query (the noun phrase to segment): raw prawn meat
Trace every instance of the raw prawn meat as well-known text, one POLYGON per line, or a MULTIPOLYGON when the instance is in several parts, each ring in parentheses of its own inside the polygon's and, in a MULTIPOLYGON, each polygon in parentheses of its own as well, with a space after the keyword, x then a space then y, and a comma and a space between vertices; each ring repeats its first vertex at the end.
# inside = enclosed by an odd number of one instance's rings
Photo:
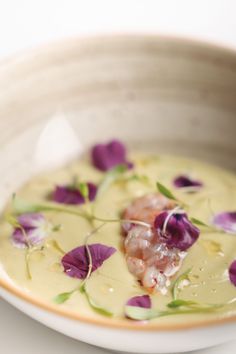
POLYGON ((129 222, 125 222, 122 227, 124 236, 124 246, 128 269, 140 281, 141 285, 151 292, 156 291, 166 294, 168 286, 170 285, 170 279, 180 268, 183 260, 187 253, 177 248, 168 246, 156 231, 154 223, 157 216, 164 211, 170 212, 176 207, 176 203, 170 200, 158 193, 153 193, 138 198, 131 203, 124 211, 123 216, 124 220, 134 220, 141 221, 148 224, 141 225, 129 222))

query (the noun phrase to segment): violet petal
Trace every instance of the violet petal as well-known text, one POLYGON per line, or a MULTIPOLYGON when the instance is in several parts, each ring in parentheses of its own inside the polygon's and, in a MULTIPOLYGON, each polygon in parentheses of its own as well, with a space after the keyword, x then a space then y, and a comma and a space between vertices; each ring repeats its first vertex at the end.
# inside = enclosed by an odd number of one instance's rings
POLYGON ((174 248, 174 247, 184 251, 191 247, 195 243, 199 236, 200 231, 196 226, 192 224, 188 218, 186 213, 178 214, 177 213, 172 215, 167 223, 165 233, 163 229, 165 221, 168 216, 168 212, 162 212, 155 218, 154 226, 156 230, 158 235, 163 242, 165 242, 168 247, 174 248))
POLYGON ((214 216, 212 222, 214 225, 215 226, 229 233, 236 233, 236 211, 233 211, 229 212, 221 212, 215 215, 214 216))
MULTIPOLYGON (((87 250, 84 244, 83 246, 78 247, 65 254, 61 261, 64 268, 64 271, 68 276, 80 279, 85 279, 87 275, 89 267, 89 259, 87 250)), ((92 259, 92 272, 99 268, 103 263, 107 259, 116 252, 116 249, 102 244, 92 244, 88 246, 92 259)))
POLYGON ((132 306, 146 308, 151 308, 151 300, 149 295, 142 295, 140 296, 136 296, 129 299, 126 304, 128 306, 132 306))
POLYGON ((47 235, 48 225, 43 215, 39 213, 25 213, 18 216, 17 221, 20 226, 15 228, 12 234, 12 241, 14 245, 19 248, 24 248, 30 246, 34 246, 40 244, 47 235))
POLYGON ((91 154, 92 160, 93 165, 98 169, 102 171, 107 171, 118 165, 125 165, 129 168, 130 168, 134 167, 132 163, 126 160, 126 149, 124 145, 124 144, 117 140, 112 140, 112 141, 106 144, 98 144, 93 147, 92 150, 91 154))
POLYGON ((235 287, 236 285, 236 260, 234 260, 231 264, 229 268, 229 277, 231 282, 235 287))
POLYGON ((188 176, 186 175, 178 175, 173 181, 174 186, 177 188, 194 187, 202 187, 203 185, 203 183, 201 181, 192 179, 188 176))
MULTIPOLYGON (((57 186, 52 194, 52 200, 58 203, 66 204, 75 205, 83 204, 85 201, 84 197, 82 196, 80 191, 78 189, 68 186, 57 186)), ((89 193, 89 200, 92 201, 96 198, 97 188, 93 183, 89 182, 86 184, 88 185, 89 193)))
POLYGON ((45 223, 45 219, 43 215, 39 213, 24 213, 26 214, 21 214, 17 219, 18 223, 25 229, 30 228, 35 228, 39 227, 45 223))
POLYGON ((39 244, 43 241, 46 236, 46 234, 44 230, 38 228, 30 229, 25 230, 25 232, 24 234, 20 228, 16 228, 13 233, 12 236, 12 241, 15 247, 20 248, 25 248, 29 246, 27 245, 34 246, 35 246, 39 244))

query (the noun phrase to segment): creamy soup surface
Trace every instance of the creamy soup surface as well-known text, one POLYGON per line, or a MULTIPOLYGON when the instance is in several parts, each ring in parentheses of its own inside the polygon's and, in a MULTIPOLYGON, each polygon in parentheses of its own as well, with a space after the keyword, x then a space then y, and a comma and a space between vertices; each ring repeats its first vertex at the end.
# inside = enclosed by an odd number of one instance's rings
MULTIPOLYGON (((9 202, 1 219, 0 230, 0 261, 5 271, 14 284, 33 297, 52 305, 89 318, 101 319, 105 316, 109 316, 111 321, 132 321, 128 317, 135 319, 149 319, 141 325, 151 323, 179 323, 189 321, 196 322, 211 318, 227 317, 236 313, 236 287, 230 278, 229 269, 236 257, 236 227, 233 219, 230 225, 226 222, 220 227, 212 222, 219 213, 228 212, 232 217, 236 207, 236 176, 228 171, 198 161, 176 156, 138 154, 131 151, 128 156, 128 161, 132 162, 125 167, 121 164, 102 170, 94 166, 89 155, 59 170, 35 177, 17 191, 14 200, 9 202), (155 278, 155 286, 143 286, 144 275, 138 275, 128 266, 125 242, 128 233, 123 231, 127 225, 122 220, 125 210, 138 198, 157 192, 172 203, 174 211, 165 226, 164 234, 175 215, 186 215, 190 224, 199 230, 199 236, 189 248, 178 250, 184 256, 179 267, 167 280, 165 288, 157 287, 159 280, 155 278), (81 279, 81 271, 72 275, 70 265, 65 266, 62 261, 65 254, 79 247, 84 247, 82 270, 84 274, 81 279), (55 201, 57 186, 65 186, 72 191, 77 191, 86 203, 80 204, 55 201), (94 266, 90 246, 95 244, 112 247, 110 254, 95 270, 90 268, 94 266), (33 213, 40 214, 39 223, 27 228, 19 217, 33 213), (145 295, 150 305, 127 305, 128 299, 145 295), (88 181, 97 187, 97 194, 89 201, 88 181), (129 311, 131 307, 142 312, 137 314, 129 311), (164 315, 159 317, 158 310, 164 315), (45 206, 50 206, 47 211, 45 206)), ((143 226, 129 223, 128 227, 143 226)), ((142 261, 142 255, 139 251, 138 259, 142 261)), ((165 234, 161 242, 165 244, 165 234)), ((145 266, 149 261, 146 256, 145 266)), ((167 246, 170 250, 175 246, 167 246)))

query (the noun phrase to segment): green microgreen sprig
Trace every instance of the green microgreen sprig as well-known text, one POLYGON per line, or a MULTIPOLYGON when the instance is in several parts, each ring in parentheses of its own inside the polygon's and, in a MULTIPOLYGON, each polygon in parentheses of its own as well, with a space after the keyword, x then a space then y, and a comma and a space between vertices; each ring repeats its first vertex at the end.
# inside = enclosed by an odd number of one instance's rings
MULTIPOLYGON (((179 206, 185 208, 183 207, 188 208, 188 205, 184 202, 180 200, 166 187, 162 184, 158 182, 157 183, 157 188, 159 192, 167 198, 176 202, 179 206)), ((216 227, 209 225, 202 221, 194 217, 190 217, 190 220, 194 225, 205 228, 208 231, 206 232, 214 231, 212 232, 224 233, 225 231, 216 227)))
POLYGON ((22 199, 15 197, 13 203, 14 214, 19 215, 24 213, 37 212, 47 212, 54 211, 73 215, 87 219, 89 221, 98 221, 108 223, 106 222, 113 223, 131 223, 144 226, 146 227, 150 227, 150 224, 138 220, 128 219, 108 219, 99 217, 95 215, 89 213, 81 209, 64 205, 57 205, 53 203, 38 204, 30 203, 22 199))
POLYGON ((152 185, 151 184, 150 180, 148 176, 144 175, 136 174, 137 173, 133 174, 125 179, 125 181, 129 182, 130 181, 136 181, 144 184, 148 186, 152 185))
POLYGON ((91 308, 95 311, 102 315, 110 317, 114 315, 113 314, 111 311, 104 308, 95 303, 95 302, 92 298, 87 291, 86 286, 86 284, 83 284, 83 286, 80 286, 80 292, 85 295, 88 302, 91 308))
POLYGON ((160 193, 167 198, 171 200, 173 200, 177 202, 179 201, 169 189, 159 182, 157 182, 157 188, 160 193))
POLYGON ((73 289, 72 291, 68 292, 64 292, 59 294, 53 298, 53 302, 57 304, 62 304, 66 302, 66 301, 70 299, 70 298, 74 292, 78 291, 78 288, 73 289))
MULTIPOLYGON (((144 222, 136 220, 116 219, 109 219, 101 218, 81 208, 51 203, 45 203, 33 204, 14 196, 13 201, 13 207, 16 215, 29 212, 46 212, 53 211, 70 214, 87 219, 89 222, 94 221, 98 221, 103 223, 86 236, 85 245, 89 261, 88 272, 81 284, 71 291, 59 294, 52 300, 58 304, 64 304, 75 292, 79 291, 85 295, 90 306, 96 311, 107 316, 112 316, 111 312, 97 305, 87 292, 86 285, 87 280, 90 278, 92 270, 92 257, 87 242, 90 237, 108 222, 115 223, 132 223, 148 227, 152 226, 144 222)), ((145 320, 160 317, 179 314, 206 313, 216 311, 224 305, 201 305, 193 301, 178 299, 179 289, 180 284, 184 279, 188 280, 190 269, 180 276, 173 285, 171 292, 174 300, 167 304, 167 310, 162 311, 155 309, 146 309, 138 307, 126 306, 126 313, 128 317, 138 320, 145 320)), ((111 184, 123 178, 124 174, 127 170, 126 166, 120 165, 107 173, 98 188, 95 202, 111 184)), ((157 188, 159 192, 167 198, 176 202, 178 209, 187 205, 178 199, 170 190, 161 183, 157 182, 157 188)), ((89 197, 89 191, 87 183, 79 183, 77 187, 84 198, 86 202, 89 197)), ((127 181, 132 180, 136 180, 148 183, 147 179, 134 174, 127 177, 127 181)), ((210 226, 195 218, 190 218, 191 222, 201 227, 210 228, 210 226)), ((175 210, 175 212, 183 212, 182 210, 175 210)))
POLYGON ((20 224, 18 221, 13 215, 7 214, 5 217, 6 221, 14 228, 20 229, 24 238, 26 244, 25 255, 25 266, 27 278, 30 280, 32 279, 32 276, 30 268, 30 261, 31 249, 32 245, 31 245, 26 232, 25 231, 25 230, 20 224))
POLYGON ((174 308, 178 308, 183 306, 188 307, 196 306, 197 304, 197 302, 189 300, 177 299, 176 299, 172 301, 167 304, 167 307, 172 309, 174 308))
POLYGON ((207 232, 225 233, 226 233, 226 231, 217 227, 216 227, 212 225, 207 224, 204 222, 196 218, 192 217, 190 217, 190 221, 194 224, 199 227, 202 227, 207 232))
POLYGON ((127 166, 123 165, 119 165, 115 167, 107 172, 99 185, 98 189, 97 190, 95 202, 101 197, 101 196, 110 186, 112 184, 121 178, 127 170, 127 166))
MULTIPOLYGON (((25 252, 25 260, 26 274, 28 279, 32 281, 32 275, 30 267, 30 258, 32 254, 40 249, 40 247, 38 246, 32 245, 24 228, 18 221, 16 217, 10 214, 6 214, 5 216, 5 220, 15 229, 20 229, 24 238, 25 244, 26 245, 25 252)), ((63 254, 65 253, 63 251, 56 240, 52 240, 50 241, 50 247, 52 248, 63 254)), ((53 226, 51 230, 54 232, 58 232, 61 228, 60 224, 53 226)), ((14 194, 14 201, 16 200, 16 196, 14 194)), ((49 244, 45 244, 48 246, 49 244)), ((21 214, 24 212, 20 213, 21 214)))
POLYGON ((186 203, 182 201, 178 198, 165 186, 159 182, 157 182, 156 185, 159 192, 161 194, 166 197, 166 198, 175 202, 182 208, 187 208, 189 207, 186 203))
POLYGON ((79 192, 80 192, 82 196, 85 200, 85 201, 88 200, 89 196, 89 191, 88 184, 83 182, 79 182, 78 185, 79 192))
POLYGON ((211 226, 209 225, 208 225, 202 221, 196 218, 192 217, 191 216, 190 221, 197 226, 200 226, 209 228, 211 226))
POLYGON ((190 268, 187 270, 176 279, 173 284, 171 290, 171 295, 172 293, 173 300, 177 300, 179 294, 180 284, 184 281, 190 281, 189 277, 190 271, 191 273, 192 268, 190 268))
POLYGON ((88 244, 88 240, 103 227, 107 224, 103 223, 96 228, 94 229, 85 236, 85 240, 84 243, 86 250, 88 258, 88 270, 85 279, 74 289, 68 292, 64 292, 59 294, 53 299, 54 303, 58 304, 62 304, 69 300, 72 295, 78 291, 85 295, 88 302, 91 308, 97 312, 103 315, 107 316, 111 316, 114 314, 113 313, 106 309, 101 307, 100 306, 96 304, 87 291, 86 287, 86 283, 87 281, 90 277, 92 272, 93 262, 90 250, 88 244))
POLYGON ((130 306, 126 306, 125 308, 125 312, 128 317, 135 320, 150 320, 156 318, 168 316, 178 315, 185 314, 193 314, 212 313, 222 308, 224 306, 220 304, 216 304, 200 306, 195 305, 191 302, 192 303, 186 302, 179 302, 179 304, 175 302, 175 305, 169 306, 169 310, 164 310, 162 311, 158 309, 149 309, 138 307, 130 306))

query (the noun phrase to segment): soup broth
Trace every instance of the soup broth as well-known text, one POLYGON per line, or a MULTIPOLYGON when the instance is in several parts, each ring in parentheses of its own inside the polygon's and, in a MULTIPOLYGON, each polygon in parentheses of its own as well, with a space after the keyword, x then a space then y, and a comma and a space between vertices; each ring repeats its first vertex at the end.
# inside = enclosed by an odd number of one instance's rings
POLYGON ((220 168, 198 161, 177 156, 148 154, 132 151, 121 161, 114 161, 115 152, 113 150, 111 167, 107 161, 101 161, 92 153, 58 170, 35 177, 22 187, 9 202, 1 218, 0 231, 0 261, 5 271, 15 285, 31 296, 51 305, 91 318, 109 317, 111 321, 146 320, 140 324, 146 326, 151 322, 165 323, 196 322, 209 318, 226 317, 236 313, 236 292, 233 263, 235 259, 236 235, 236 176, 220 168), (153 195, 165 199, 168 205, 152 215, 152 219, 148 220, 143 217, 142 198, 153 195), (130 233, 140 228, 152 229, 152 243, 147 240, 131 252, 128 237, 134 239, 130 233), (165 247, 166 255, 158 253, 158 261, 152 260, 145 252, 156 245, 165 247), (126 213, 136 200, 140 200, 141 209, 130 214, 126 213), (165 213, 165 225, 158 225, 160 213, 165 213), (170 260, 174 251, 180 256, 180 260, 170 260), (147 268, 153 272, 145 283, 147 268), (165 256, 167 264, 161 265, 160 260, 165 256), (166 269, 171 264, 172 268, 168 273, 166 269), (140 263, 143 269, 136 270, 140 263), (135 258, 136 264, 129 264, 135 258), (160 285, 164 278, 164 286, 160 285), (191 236, 193 240, 186 240, 191 236))

